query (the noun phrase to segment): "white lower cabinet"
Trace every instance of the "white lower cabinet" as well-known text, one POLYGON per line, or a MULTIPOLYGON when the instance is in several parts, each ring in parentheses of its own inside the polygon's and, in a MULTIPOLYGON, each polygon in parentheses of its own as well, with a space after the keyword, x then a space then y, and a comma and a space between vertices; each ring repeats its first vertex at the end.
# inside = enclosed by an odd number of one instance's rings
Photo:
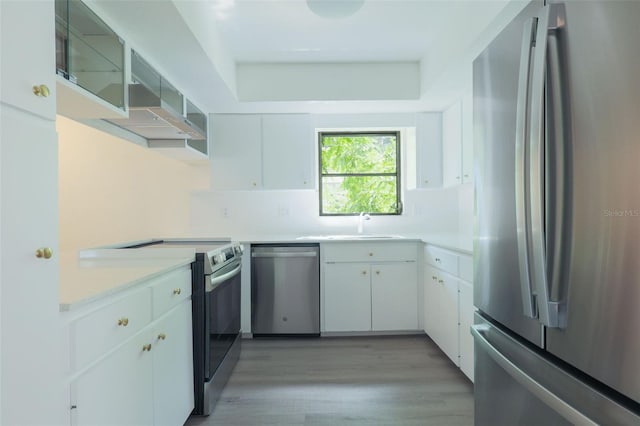
POLYGON ((153 385, 154 407, 154 425, 182 425, 194 406, 194 389, 192 363, 184 360, 191 361, 193 356, 191 327, 192 319, 191 303, 189 299, 188 303, 182 303, 158 321, 153 334, 154 347, 152 351, 153 355, 153 385))
POLYGON ((78 314, 69 324, 71 351, 70 407, 72 425, 178 425, 184 423, 194 407, 190 268, 184 267, 143 283, 115 299, 103 302, 96 302, 78 314), (97 341, 84 338, 91 329, 98 335, 109 336, 107 348, 102 345, 101 352, 89 351, 83 346, 95 346, 97 341), (127 330, 138 327, 139 321, 145 321, 132 336, 127 330), (153 320, 149 322, 147 314, 140 316, 137 312, 151 312, 153 320), (82 356, 79 360, 77 354, 92 354, 89 358, 82 356))
POLYGON ((418 329, 417 250, 416 243, 344 243, 322 245, 321 251, 324 261, 322 265, 324 332, 333 332, 406 331, 418 329))
POLYGON ((369 265, 361 263, 336 263, 324 265, 325 293, 324 313, 326 331, 371 331, 371 293, 369 265))
POLYGON ((150 386, 153 380, 153 353, 142 349, 152 340, 151 332, 147 330, 138 334, 102 361, 89 369, 81 375, 71 384, 72 406, 72 425, 148 425, 153 424, 153 393, 150 386))
POLYGON ((464 279, 471 279, 467 272, 471 268, 471 256, 427 245, 425 252, 426 263, 424 281, 424 330, 447 356, 458 366, 469 379, 473 381, 473 340, 469 331, 473 321, 473 285, 464 279))
POLYGON ((460 348, 460 367, 464 374, 468 377, 473 380, 474 364, 474 342, 470 330, 473 323, 474 306, 473 303, 473 287, 470 283, 460 280, 459 283, 459 296, 460 316, 459 320, 460 348))
POLYGON ((415 263, 388 263, 386 264, 375 264, 371 266, 371 294, 372 316, 372 330, 377 331, 406 330, 415 330, 418 325, 417 284, 417 271, 415 263))

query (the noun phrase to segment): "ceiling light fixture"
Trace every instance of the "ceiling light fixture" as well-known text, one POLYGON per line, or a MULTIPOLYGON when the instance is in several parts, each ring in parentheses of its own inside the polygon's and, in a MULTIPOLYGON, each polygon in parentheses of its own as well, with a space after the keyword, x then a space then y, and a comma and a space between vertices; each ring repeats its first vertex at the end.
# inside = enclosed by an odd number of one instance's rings
POLYGON ((326 18, 342 18, 350 16, 357 12, 361 8, 364 3, 364 0, 306 0, 307 5, 312 12, 321 17, 326 18))

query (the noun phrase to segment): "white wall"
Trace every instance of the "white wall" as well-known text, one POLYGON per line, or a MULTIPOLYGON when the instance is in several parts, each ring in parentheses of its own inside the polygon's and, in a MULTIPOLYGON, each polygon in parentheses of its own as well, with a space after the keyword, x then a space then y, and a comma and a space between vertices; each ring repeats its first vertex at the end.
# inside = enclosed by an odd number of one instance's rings
MULTIPOLYGON (((227 236, 238 239, 310 235, 356 233, 358 218, 319 216, 319 195, 317 190, 274 190, 230 191, 203 191, 193 193, 191 197, 191 230, 194 235, 205 236, 227 236)), ((460 201, 459 191, 456 187, 447 189, 411 190, 404 192, 404 213, 400 216, 373 216, 370 221, 365 222, 365 232, 380 234, 401 234, 414 236, 441 235, 453 236, 458 234, 459 221, 458 212, 460 201)), ((406 128, 415 125, 416 119, 415 114, 319 114, 311 117, 316 128, 406 128)), ((407 150, 403 148, 403 188, 407 188, 408 169, 415 166, 415 159, 407 158, 407 150)), ((315 138, 307 142, 314 144, 313 152, 317 151, 315 138)), ((317 181, 317 171, 313 175, 317 181)), ((244 148, 238 144, 239 151, 244 148)))
POLYGON ((61 116, 57 117, 57 127, 59 138, 59 195, 60 217, 60 249, 65 250, 74 250, 126 241, 185 235, 189 233, 190 211, 190 192, 207 188, 209 182, 208 167, 199 168, 164 156, 152 150, 132 143, 97 130, 61 116))
MULTIPOLYGON (((319 216, 319 196, 316 190, 283 190, 281 191, 222 191, 194 193, 191 198, 192 204, 191 220, 193 234, 205 236, 228 236, 241 239, 245 238, 249 240, 253 237, 319 235, 326 234, 355 234, 357 230, 357 217, 341 217, 319 216)), ((458 226, 458 190, 454 188, 439 190, 418 190, 406 192, 404 204, 405 213, 401 216, 373 216, 370 221, 365 222, 365 232, 379 234, 402 234, 419 236, 433 234, 456 234, 458 226)))

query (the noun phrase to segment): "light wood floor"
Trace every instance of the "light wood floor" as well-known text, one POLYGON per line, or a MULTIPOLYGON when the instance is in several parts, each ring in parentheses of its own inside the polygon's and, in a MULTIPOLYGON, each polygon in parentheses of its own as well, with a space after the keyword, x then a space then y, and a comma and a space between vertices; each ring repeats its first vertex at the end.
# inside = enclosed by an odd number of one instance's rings
POLYGON ((241 357, 212 415, 208 417, 191 417, 186 425, 333 425, 473 425, 473 385, 446 357, 427 336, 416 336, 315 338, 317 339, 265 339, 243 340, 241 357))

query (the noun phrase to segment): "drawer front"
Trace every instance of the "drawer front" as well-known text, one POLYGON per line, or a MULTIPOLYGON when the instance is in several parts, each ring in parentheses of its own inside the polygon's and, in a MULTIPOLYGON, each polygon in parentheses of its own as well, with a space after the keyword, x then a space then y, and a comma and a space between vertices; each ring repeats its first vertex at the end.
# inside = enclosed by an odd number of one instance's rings
POLYGON ((426 245, 425 252, 426 257, 425 260, 427 264, 429 264, 454 275, 458 275, 458 255, 452 252, 434 246, 426 245))
POLYGON ((385 243, 361 243, 346 242, 335 244, 326 244, 321 247, 324 252, 324 262, 366 262, 389 261, 417 261, 417 245, 414 243, 397 243, 393 242, 385 243))
POLYGON ((461 255, 459 258, 459 274, 460 278, 468 282, 473 282, 473 257, 465 255, 461 255))
POLYGON ((71 370, 77 370, 82 368, 105 353, 135 334, 151 322, 151 297, 149 288, 145 288, 78 319, 71 324, 71 370))
POLYGON ((153 303, 153 319, 158 318, 183 300, 190 297, 192 292, 191 277, 191 268, 181 268, 162 276, 152 285, 153 303))

